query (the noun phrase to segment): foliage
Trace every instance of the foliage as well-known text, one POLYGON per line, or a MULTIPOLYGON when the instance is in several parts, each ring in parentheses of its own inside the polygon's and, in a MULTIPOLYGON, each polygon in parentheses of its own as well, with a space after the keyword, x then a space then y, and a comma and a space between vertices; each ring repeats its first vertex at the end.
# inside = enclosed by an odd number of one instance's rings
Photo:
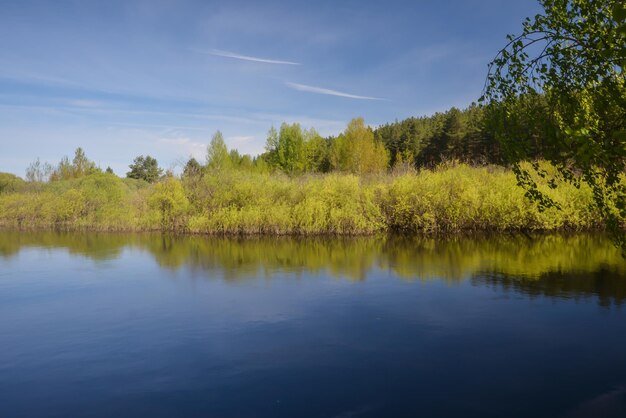
POLYGON ((267 153, 266 160, 273 166, 287 173, 300 173, 306 170, 307 162, 307 152, 306 154, 307 142, 305 139, 305 134, 300 125, 296 123, 292 124, 282 123, 279 133, 272 127, 268 133, 266 141, 266 149, 267 153))
POLYGON ((185 217, 189 203, 182 185, 180 181, 172 177, 168 177, 163 181, 156 184, 152 189, 148 199, 149 208, 157 212, 160 224, 162 230, 179 230, 185 225, 185 217))
MULTIPOLYGON (((593 198, 591 189, 583 184, 579 189, 564 181, 553 190, 546 179, 536 178, 539 189, 561 206, 561 211, 551 207, 543 212, 525 198, 512 171, 493 166, 477 167, 450 162, 434 168, 392 175, 358 176, 349 173, 311 174, 296 176, 245 170, 210 171, 181 177, 165 177, 154 184, 131 178, 121 179, 112 174, 96 173, 79 178, 46 183, 33 187, 22 187, 0 194, 0 225, 27 228, 93 229, 100 230, 164 230, 186 232, 222 234, 292 234, 305 235, 328 234, 345 235, 368 234, 386 231, 440 233, 487 230, 492 231, 516 231, 589 230, 601 227, 601 220, 589 207, 593 198)), ((557 169, 546 163, 540 163, 541 169, 551 174, 557 169)))
POLYGON ((443 161, 456 160, 476 164, 492 163, 497 164, 501 162, 500 147, 493 134, 493 126, 490 122, 489 114, 485 114, 485 109, 479 105, 474 104, 463 110, 452 108, 446 112, 440 112, 428 117, 414 117, 381 126, 374 130, 374 135, 377 140, 382 142, 389 153, 390 161, 390 167, 405 165, 405 171, 410 167, 431 167, 443 161))
POLYGON ((50 181, 55 181, 72 179, 81 177, 98 172, 100 171, 94 162, 87 158, 83 149, 79 147, 75 151, 75 155, 71 162, 68 157, 63 157, 56 168, 51 173, 49 177, 50 181))
POLYGON ((13 174, 0 172, 0 194, 4 193, 8 193, 17 191, 24 187, 24 180, 17 176, 13 174))
POLYGON ((129 165, 130 171, 126 174, 128 178, 143 180, 149 183, 153 183, 159 179, 163 172, 163 171, 158 165, 158 161, 154 158, 150 156, 139 156, 134 159, 133 163, 129 165))
POLYGON ((277 132, 273 127, 268 133, 266 144, 266 153, 262 158, 273 167, 289 174, 299 174, 305 172, 327 172, 332 170, 348 172, 356 174, 366 174, 382 172, 387 169, 388 161, 388 154, 382 142, 374 138, 372 130, 366 126, 362 118, 356 118, 349 123, 344 133, 335 138, 324 139, 313 129, 303 129, 298 123, 290 124, 283 123, 277 132))
POLYGON ((265 147, 266 153, 264 154, 262 159, 266 161, 270 166, 277 167, 278 165, 278 154, 279 138, 277 130, 272 126, 269 130, 267 134, 265 147))
POLYGON ((71 162, 68 157, 64 156, 59 163, 55 167, 47 162, 41 162, 39 158, 29 165, 26 171, 26 180, 32 183, 40 183, 48 181, 56 181, 73 179, 96 173, 101 171, 94 162, 88 159, 83 149, 79 147, 75 151, 74 157, 71 162))
POLYGON ((207 166, 209 169, 220 170, 231 168, 232 164, 227 147, 225 143, 221 132, 217 131, 213 136, 207 149, 207 166))
POLYGON ((521 35, 508 37, 508 43, 498 54, 491 64, 485 91, 485 101, 497 109, 501 122, 496 133, 514 167, 518 181, 527 191, 528 196, 539 203, 542 209, 559 205, 539 189, 532 172, 543 178, 548 174, 535 164, 532 169, 522 167, 519 162, 527 159, 532 152, 527 141, 517 139, 523 131, 517 121, 520 101, 525 102, 541 95, 546 115, 555 129, 542 131, 542 155, 557 168, 548 181, 554 188, 560 179, 578 186, 582 181, 591 187, 595 206, 618 244, 626 251, 626 239, 623 233, 623 224, 626 219, 626 187, 623 181, 626 157, 626 76, 624 72, 626 61, 626 4, 621 0, 540 0, 546 12, 525 21, 521 35))
POLYGON ((52 173, 54 169, 49 163, 45 162, 42 163, 38 157, 37 159, 28 166, 26 172, 26 180, 33 183, 37 182, 38 183, 44 182, 49 180, 52 173))
POLYGON ((357 118, 350 121, 344 133, 337 138, 331 143, 330 152, 330 161, 331 167, 337 170, 361 175, 362 174, 380 173, 386 170, 389 158, 382 142, 375 140, 372 130, 366 126, 362 118, 357 118))
POLYGON ((134 227, 141 204, 137 207, 133 206, 133 199, 139 198, 140 194, 138 190, 133 193, 122 180, 112 174, 94 173, 77 179, 61 180, 45 184, 38 188, 25 188, 16 192, 4 194, 0 200, 0 225, 14 226, 22 228, 52 227, 57 228, 112 230, 129 229, 134 227))
POLYGON ((191 177, 198 176, 202 174, 202 167, 198 161, 194 158, 190 158, 186 164, 183 170, 182 177, 185 178, 191 177))
POLYGON ((321 137, 314 129, 311 129, 305 132, 305 151, 304 149, 305 159, 304 166, 306 172, 327 172, 330 170, 329 151, 329 141, 321 137))
POLYGON ((291 125, 284 123, 281 126, 278 139, 278 148, 276 148, 278 165, 282 170, 288 173, 293 173, 302 172, 304 168, 304 139, 302 129, 298 123, 291 124, 291 125))
POLYGON ((447 164, 438 167, 434 170, 423 170, 418 175, 409 174, 394 178, 382 206, 387 218, 387 225, 394 230, 410 232, 425 231, 435 232, 439 231, 452 232, 472 230, 510 231, 515 230, 565 230, 593 229, 597 227, 597 220, 584 204, 591 202, 591 195, 588 188, 577 189, 570 185, 564 185, 557 191, 551 191, 546 184, 539 185, 554 199, 562 203, 564 210, 560 212, 554 208, 546 212, 541 212, 525 198, 523 192, 519 189, 512 173, 501 168, 489 167, 480 167, 474 168, 464 164, 456 165, 447 164))

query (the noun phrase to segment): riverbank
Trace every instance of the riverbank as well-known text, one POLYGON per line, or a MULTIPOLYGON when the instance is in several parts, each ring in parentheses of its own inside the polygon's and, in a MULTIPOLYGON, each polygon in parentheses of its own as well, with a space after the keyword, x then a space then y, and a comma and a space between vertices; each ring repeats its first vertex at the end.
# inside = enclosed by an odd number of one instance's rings
POLYGON ((231 170, 207 172, 201 175, 180 178, 168 177, 154 184, 132 179, 122 179, 112 174, 96 173, 76 179, 43 183, 26 183, 0 195, 0 226, 12 228, 111 231, 169 231, 200 234, 283 235, 364 235, 385 232, 418 233, 455 233, 473 231, 584 231, 600 229, 603 222, 592 210, 592 194, 584 185, 578 188, 563 182, 553 189, 539 180, 539 187, 562 207, 541 211, 525 197, 512 172, 497 166, 473 167, 463 164, 448 164, 429 170, 393 175, 389 174, 364 177, 338 173, 295 176, 231 170))

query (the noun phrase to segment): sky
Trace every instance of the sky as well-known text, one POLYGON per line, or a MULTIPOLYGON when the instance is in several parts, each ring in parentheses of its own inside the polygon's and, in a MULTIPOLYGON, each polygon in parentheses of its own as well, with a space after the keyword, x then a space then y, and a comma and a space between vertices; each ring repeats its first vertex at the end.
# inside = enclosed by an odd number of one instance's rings
POLYGON ((537 0, 289 1, 132 0, 120 1, 52 1, 0 0, 0 170, 23 176, 28 165, 37 158, 54 164, 80 146, 102 168, 109 166, 119 175, 124 175, 136 155, 152 155, 162 167, 179 171, 190 155, 203 162, 211 136, 220 129, 228 146, 253 155, 263 152, 267 130, 284 122, 315 128, 324 136, 340 133, 350 119, 360 116, 372 126, 469 105, 480 96, 489 63, 509 33, 520 33, 522 20, 539 12, 537 0))

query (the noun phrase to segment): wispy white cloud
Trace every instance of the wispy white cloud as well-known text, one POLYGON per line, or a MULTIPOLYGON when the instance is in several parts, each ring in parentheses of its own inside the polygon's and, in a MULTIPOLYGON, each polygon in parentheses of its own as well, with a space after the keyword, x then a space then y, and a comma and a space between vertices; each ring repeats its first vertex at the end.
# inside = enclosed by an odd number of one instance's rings
POLYGON ((194 50, 198 52, 214 56, 230 58, 235 59, 262 63, 282 65, 293 65, 297 66, 302 65, 301 63, 283 60, 265 58, 250 56, 222 50, 213 49, 209 51, 194 50))
POLYGON ((285 85, 295 90, 300 91, 314 93, 318 94, 335 96, 339 97, 355 99, 360 100, 373 100, 386 101, 387 99, 375 97, 357 95, 353 94, 330 89, 296 83, 290 82, 285 82, 285 85))

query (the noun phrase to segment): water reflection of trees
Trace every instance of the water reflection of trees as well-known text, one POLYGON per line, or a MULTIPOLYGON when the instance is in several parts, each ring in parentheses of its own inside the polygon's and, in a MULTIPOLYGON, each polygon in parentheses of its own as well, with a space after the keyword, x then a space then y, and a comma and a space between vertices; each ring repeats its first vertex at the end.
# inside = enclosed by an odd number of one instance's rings
POLYGON ((7 230, 1 230, 0 235, 0 257, 9 258, 18 254, 22 249, 33 247, 49 249, 66 249, 70 254, 84 256, 96 261, 118 258, 124 247, 132 243, 131 236, 122 234, 102 233, 79 233, 44 231, 30 232, 22 232, 7 230))
POLYGON ((184 268, 193 272, 195 277, 222 277, 226 280, 248 280, 260 277, 271 278, 278 274, 324 273, 333 277, 364 281, 378 270, 388 271, 405 280, 443 280, 453 283, 469 279, 476 284, 491 285, 532 295, 544 295, 556 297, 598 295, 602 304, 624 301, 626 290, 626 263, 610 242, 600 235, 552 235, 538 236, 510 235, 436 238, 384 236, 353 238, 298 238, 280 237, 232 238, 197 236, 171 236, 156 234, 130 234, 59 233, 45 232, 21 233, 4 231, 0 235, 0 256, 9 257, 16 254, 24 247, 66 248, 70 253, 98 260, 117 258, 125 248, 145 251, 152 255, 161 267, 176 270, 184 268))
POLYGON ((612 305, 622 305, 626 300, 626 276, 613 267, 609 266, 604 266, 595 271, 587 272, 568 272, 558 271, 546 273, 537 278, 520 277, 500 275, 483 275, 472 278, 472 283, 483 286, 485 285, 508 292, 512 291, 534 297, 545 296, 556 298, 583 300, 592 297, 597 297, 598 302, 601 306, 608 307, 612 305))

